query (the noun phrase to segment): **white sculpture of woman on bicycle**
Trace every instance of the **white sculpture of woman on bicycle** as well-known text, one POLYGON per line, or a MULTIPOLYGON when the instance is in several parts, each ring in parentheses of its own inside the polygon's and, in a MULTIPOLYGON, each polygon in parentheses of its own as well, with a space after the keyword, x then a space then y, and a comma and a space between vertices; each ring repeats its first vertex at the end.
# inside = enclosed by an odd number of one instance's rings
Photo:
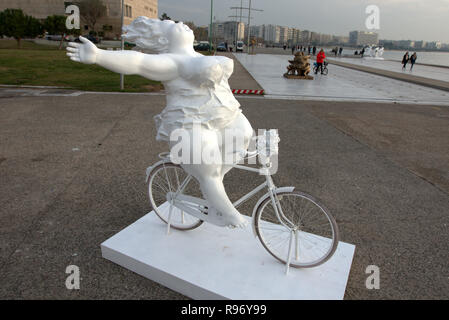
MULTIPOLYGON (((177 23, 169 20, 162 21, 139 16, 129 26, 125 27, 125 39, 136 44, 138 48, 154 52, 159 54, 150 54, 134 51, 116 51, 100 50, 87 39, 80 37, 81 43, 69 43, 67 55, 74 61, 89 64, 97 64, 115 72, 128 75, 137 74, 149 79, 161 81, 167 92, 167 104, 162 113, 156 116, 157 135, 156 140, 170 141, 170 149, 175 145, 169 138, 175 129, 184 129, 191 132, 195 124, 201 124, 200 136, 198 141, 201 145, 201 149, 219 149, 224 160, 225 154, 234 154, 237 161, 243 157, 248 147, 253 130, 247 119, 241 112, 239 103, 232 94, 228 81, 233 71, 233 60, 219 56, 204 56, 194 51, 193 46, 194 36, 192 30, 181 22, 177 23), (225 144, 224 130, 231 130, 242 139, 243 145, 225 144)), ((203 194, 209 205, 208 217, 213 223, 220 226, 243 227, 247 222, 235 208, 227 196, 223 183, 223 177, 232 168, 231 164, 222 161, 221 163, 181 163, 182 168, 198 180, 203 194)), ((195 153, 192 140, 183 141, 183 148, 189 148, 191 154, 195 153)))

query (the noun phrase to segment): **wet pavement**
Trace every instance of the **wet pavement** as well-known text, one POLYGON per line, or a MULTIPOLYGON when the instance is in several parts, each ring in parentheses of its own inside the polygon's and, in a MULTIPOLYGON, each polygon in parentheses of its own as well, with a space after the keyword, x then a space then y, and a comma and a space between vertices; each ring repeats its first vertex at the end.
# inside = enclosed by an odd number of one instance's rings
POLYGON ((262 54, 253 55, 241 54, 234 55, 262 87, 267 95, 277 98, 317 100, 340 101, 366 101, 412 103, 440 105, 449 105, 449 92, 389 78, 334 65, 328 65, 329 72, 327 76, 319 74, 314 76, 314 80, 287 79, 282 76, 285 72, 290 57, 284 55, 262 54))
POLYGON ((412 71, 410 71, 410 63, 406 65, 406 70, 402 70, 402 64, 399 62, 387 60, 381 60, 369 58, 337 58, 330 56, 328 58, 329 61, 339 61, 352 64, 370 67, 382 70, 392 71, 408 75, 418 76, 431 79, 435 79, 449 82, 449 68, 441 67, 437 67, 415 64, 412 71))

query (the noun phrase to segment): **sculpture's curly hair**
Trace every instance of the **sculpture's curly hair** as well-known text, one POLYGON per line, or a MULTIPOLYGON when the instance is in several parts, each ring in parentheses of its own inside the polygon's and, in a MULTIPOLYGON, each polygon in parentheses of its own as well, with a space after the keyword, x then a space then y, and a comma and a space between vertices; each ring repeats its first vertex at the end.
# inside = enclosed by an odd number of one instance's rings
POLYGON ((172 20, 166 20, 162 21, 157 19, 151 19, 145 16, 141 16, 133 20, 131 24, 122 27, 124 34, 122 35, 125 40, 130 42, 136 44, 136 49, 146 51, 157 53, 164 53, 168 51, 169 41, 165 36, 162 28, 163 24, 174 23, 172 20))

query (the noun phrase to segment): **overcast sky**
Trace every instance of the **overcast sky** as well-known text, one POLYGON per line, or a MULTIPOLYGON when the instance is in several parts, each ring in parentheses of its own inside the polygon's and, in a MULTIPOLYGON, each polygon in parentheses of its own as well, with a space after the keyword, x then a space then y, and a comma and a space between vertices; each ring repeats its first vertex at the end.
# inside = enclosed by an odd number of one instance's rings
MULTIPOLYGON (((336 35, 348 35, 349 31, 358 30, 365 30, 365 21, 367 17, 365 11, 366 5, 375 4, 380 8, 380 27, 378 31, 380 39, 441 41, 449 44, 449 0, 252 0, 252 7, 265 10, 261 12, 253 12, 252 25, 274 24, 336 35)), ((173 20, 192 21, 198 25, 208 25, 210 18, 210 0, 159 0, 159 16, 165 11, 173 20)), ((235 11, 229 7, 240 6, 241 0, 214 0, 214 16, 217 21, 233 20, 227 16, 235 15, 235 11)), ((248 7, 249 0, 243 0, 243 6, 248 7)))

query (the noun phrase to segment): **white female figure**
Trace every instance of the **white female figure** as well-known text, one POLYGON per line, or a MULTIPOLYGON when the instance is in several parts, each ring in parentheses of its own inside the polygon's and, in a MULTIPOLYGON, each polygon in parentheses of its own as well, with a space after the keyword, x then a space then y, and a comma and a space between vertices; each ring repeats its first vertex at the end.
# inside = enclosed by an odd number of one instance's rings
POLYGON ((74 61, 89 64, 97 64, 112 71, 126 75, 137 74, 149 79, 161 81, 167 92, 166 98, 167 104, 162 113, 156 116, 157 140, 168 141, 171 150, 177 145, 170 136, 179 129, 185 130, 193 137, 194 127, 200 127, 196 140, 188 139, 181 140, 183 153, 186 149, 191 156, 198 150, 198 144, 202 145, 200 150, 219 150, 221 161, 206 162, 202 157, 199 163, 188 161, 181 163, 182 168, 198 180, 203 194, 209 205, 208 216, 214 224, 221 226, 242 227, 247 222, 234 207, 226 194, 223 182, 224 175, 232 168, 232 164, 223 161, 226 155, 232 154, 236 162, 245 155, 253 130, 247 119, 241 112, 240 105, 233 95, 227 82, 233 71, 233 61, 229 58, 217 56, 204 56, 194 51, 193 46, 194 36, 192 30, 181 22, 177 23, 169 20, 162 21, 139 16, 128 26, 124 28, 125 39, 136 44, 138 48, 154 52, 159 54, 150 54, 134 51, 115 51, 101 50, 88 40, 80 36, 81 43, 69 43, 67 55, 74 61), (232 132, 242 144, 225 143, 225 131, 232 132))

